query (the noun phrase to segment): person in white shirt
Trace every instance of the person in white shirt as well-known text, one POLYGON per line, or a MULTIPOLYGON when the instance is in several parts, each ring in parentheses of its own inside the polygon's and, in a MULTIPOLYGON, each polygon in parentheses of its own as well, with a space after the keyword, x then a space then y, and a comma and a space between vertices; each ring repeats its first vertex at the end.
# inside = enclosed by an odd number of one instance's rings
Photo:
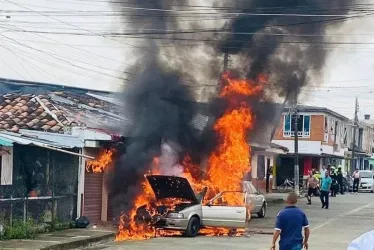
POLYGON ((321 170, 320 173, 321 178, 324 178, 325 176, 325 174, 327 170, 325 165, 323 165, 321 170))
POLYGON ((352 242, 348 247, 347 250, 374 250, 374 231, 370 231, 362 235, 353 241, 352 242))
POLYGON ((359 171, 360 170, 356 169, 353 174, 352 177, 354 179, 353 182, 353 193, 357 194, 359 186, 360 180, 360 176, 359 171))

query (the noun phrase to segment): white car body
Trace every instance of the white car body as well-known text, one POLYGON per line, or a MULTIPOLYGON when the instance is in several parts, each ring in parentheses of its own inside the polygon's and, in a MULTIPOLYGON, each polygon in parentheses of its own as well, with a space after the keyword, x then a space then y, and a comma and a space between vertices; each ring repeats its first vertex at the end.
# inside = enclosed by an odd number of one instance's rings
POLYGON ((368 170, 361 170, 360 172, 359 170, 360 178, 359 191, 369 191, 373 193, 374 191, 374 174, 372 171, 368 170))
POLYGON ((215 227, 238 228, 245 228, 247 222, 250 220, 251 214, 257 213, 259 217, 265 217, 267 203, 263 195, 259 194, 253 185, 249 182, 243 182, 243 191, 226 191, 220 193, 204 205, 201 203, 206 192, 198 194, 198 199, 187 180, 188 179, 172 176, 151 175, 146 177, 152 188, 158 201, 164 198, 182 198, 190 202, 177 204, 174 210, 162 215, 158 217, 156 224, 157 228, 185 231, 186 236, 195 237, 201 227, 215 227), (242 196, 243 202, 243 206, 229 206, 221 204, 217 201, 227 194, 242 196))

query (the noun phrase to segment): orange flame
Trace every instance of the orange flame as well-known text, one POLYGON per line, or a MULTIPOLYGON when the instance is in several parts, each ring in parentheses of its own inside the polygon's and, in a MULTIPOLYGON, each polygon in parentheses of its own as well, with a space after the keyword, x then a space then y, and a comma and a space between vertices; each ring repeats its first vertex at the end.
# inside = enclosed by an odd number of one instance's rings
POLYGON ((112 163, 113 155, 115 151, 114 149, 106 149, 101 152, 100 153, 98 159, 89 161, 86 162, 86 171, 88 172, 99 173, 103 172, 105 168, 106 168, 112 163))
MULTIPOLYGON (((193 164, 190 157, 186 155, 181 165, 185 168, 183 175, 189 182, 195 191, 199 191, 208 186, 208 192, 205 199, 211 199, 220 192, 225 191, 241 191, 241 182, 250 170, 251 152, 247 139, 248 132, 253 128, 255 118, 250 108, 245 100, 245 97, 258 95, 262 92, 264 83, 267 83, 267 77, 263 75, 259 76, 257 82, 253 81, 231 77, 229 73, 224 73, 222 78, 226 85, 221 90, 220 97, 228 100, 229 106, 225 111, 223 116, 218 119, 214 125, 214 129, 218 136, 218 145, 210 156, 209 155, 207 173, 202 173, 200 166, 193 164)), ((145 205, 148 211, 152 212, 151 204, 154 200, 153 192, 149 184, 144 180, 142 183, 143 190, 134 201, 133 208, 128 215, 123 215, 116 240, 134 240, 146 239, 155 236, 155 230, 149 225, 138 225, 134 219, 138 208, 145 205)), ((207 236, 224 235, 241 235, 245 230, 241 230, 233 232, 227 228, 202 228, 200 233, 207 236)), ((233 194, 225 197, 225 201, 230 205, 238 205, 243 203, 242 197, 241 200, 238 195, 233 194)), ((159 161, 156 157, 153 162, 152 173, 157 175, 159 161)), ((165 235, 175 235, 177 232, 170 232, 165 235)))

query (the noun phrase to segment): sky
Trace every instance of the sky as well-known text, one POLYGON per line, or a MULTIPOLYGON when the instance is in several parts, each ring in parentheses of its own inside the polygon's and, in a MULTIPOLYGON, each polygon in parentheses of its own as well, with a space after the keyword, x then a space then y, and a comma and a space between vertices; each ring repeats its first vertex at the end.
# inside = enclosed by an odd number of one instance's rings
MULTIPOLYGON (((126 69, 132 66, 135 61, 134 55, 140 50, 136 48, 136 40, 102 35, 104 33, 123 32, 123 21, 108 2, 101 0, 0 0, 0 77, 4 78, 25 80, 60 84, 98 90, 105 90, 118 91, 128 82, 126 69), (71 35, 76 32, 80 35, 71 35)), ((359 118, 363 119, 364 114, 370 114, 374 119, 374 56, 374 32, 373 17, 363 17, 344 23, 339 29, 329 30, 328 37, 334 45, 327 45, 323 48, 329 51, 328 59, 322 73, 315 76, 299 98, 300 103, 309 105, 326 107, 352 119, 354 112, 355 97, 359 99, 359 118)))

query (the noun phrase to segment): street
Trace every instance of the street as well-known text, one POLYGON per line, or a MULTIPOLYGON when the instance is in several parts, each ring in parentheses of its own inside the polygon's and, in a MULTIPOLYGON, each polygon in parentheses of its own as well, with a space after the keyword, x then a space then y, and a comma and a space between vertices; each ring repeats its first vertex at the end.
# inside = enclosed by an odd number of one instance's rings
MULTIPOLYGON (((364 233, 374 229, 374 194, 369 194, 361 193, 357 195, 348 194, 331 199, 330 210, 321 209, 319 199, 313 197, 313 204, 307 207, 305 199, 299 200, 299 205, 306 213, 310 223, 311 231, 311 237, 309 243, 309 249, 314 250, 341 250, 346 249, 349 243, 354 239, 364 233)), ((262 230, 264 234, 251 234, 251 237, 207 237, 187 238, 179 237, 159 238, 143 241, 121 242, 112 242, 93 246, 85 249, 97 250, 102 249, 110 250, 113 249, 129 249, 133 250, 150 249, 162 249, 166 250, 177 249, 183 250, 192 249, 197 250, 202 249, 206 250, 237 249, 255 250, 269 249, 272 237, 270 233, 273 229, 274 220, 278 212, 284 206, 281 204, 269 206, 267 217, 264 219, 253 218, 250 224, 251 230, 257 231, 262 230)))

